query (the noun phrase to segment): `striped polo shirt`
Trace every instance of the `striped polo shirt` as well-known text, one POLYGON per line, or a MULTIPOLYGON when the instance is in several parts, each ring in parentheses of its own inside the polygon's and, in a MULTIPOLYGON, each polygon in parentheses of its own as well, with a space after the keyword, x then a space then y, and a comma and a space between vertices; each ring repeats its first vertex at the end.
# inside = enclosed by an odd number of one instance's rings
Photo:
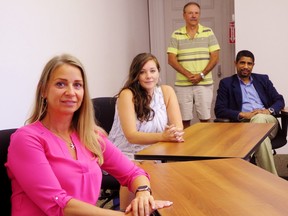
MULTIPOLYGON (((198 31, 193 39, 190 38, 186 30, 186 26, 180 28, 173 32, 170 41, 167 51, 167 53, 172 53, 176 55, 179 63, 186 69, 192 73, 195 74, 201 73, 204 70, 208 63, 210 58, 210 53, 220 49, 217 39, 214 34, 211 28, 205 27, 199 24, 198 31)), ((180 86, 186 86, 193 85, 185 76, 178 72, 177 71, 175 85, 180 86)), ((200 81, 199 85, 209 85, 213 83, 212 74, 210 71, 205 77, 205 79, 200 81)))

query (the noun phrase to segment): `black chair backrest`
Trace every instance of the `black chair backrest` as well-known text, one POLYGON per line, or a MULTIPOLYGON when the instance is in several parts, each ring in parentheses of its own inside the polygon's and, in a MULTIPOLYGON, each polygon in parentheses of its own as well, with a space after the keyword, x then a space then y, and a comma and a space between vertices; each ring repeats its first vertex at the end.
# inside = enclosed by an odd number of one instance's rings
MULTIPOLYGON (((115 106, 117 98, 113 97, 99 97, 97 98, 93 98, 92 101, 94 109, 95 114, 95 118, 97 122, 98 125, 100 126, 109 134, 113 124, 115 111, 115 106)), ((101 208, 105 206, 107 202, 111 201, 111 200, 119 198, 120 183, 112 176, 107 173, 103 170, 101 189, 101 194, 99 198, 101 201, 101 199, 105 200, 101 206, 101 208)), ((118 204, 114 205, 110 208, 112 209, 116 209, 118 208, 118 204)))
POLYGON ((0 211, 2 216, 10 216, 11 214, 11 193, 12 195, 11 187, 11 183, 9 178, 8 177, 5 166, 3 165, 6 163, 7 159, 8 148, 10 143, 10 135, 16 131, 16 129, 7 129, 5 130, 0 130, 0 211))
POLYGON ((114 119, 116 98, 114 97, 99 97, 97 98, 93 98, 92 101, 94 109, 95 115, 95 117, 99 126, 100 126, 108 133, 110 132, 114 119))

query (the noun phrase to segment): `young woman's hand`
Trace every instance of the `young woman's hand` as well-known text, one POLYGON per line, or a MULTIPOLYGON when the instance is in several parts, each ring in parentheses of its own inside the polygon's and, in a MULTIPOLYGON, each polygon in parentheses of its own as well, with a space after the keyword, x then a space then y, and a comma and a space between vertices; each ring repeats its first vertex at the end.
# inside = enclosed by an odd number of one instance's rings
POLYGON ((163 141, 167 141, 182 142, 185 140, 183 138, 184 132, 182 129, 177 128, 173 125, 166 125, 165 129, 162 134, 163 136, 163 141))

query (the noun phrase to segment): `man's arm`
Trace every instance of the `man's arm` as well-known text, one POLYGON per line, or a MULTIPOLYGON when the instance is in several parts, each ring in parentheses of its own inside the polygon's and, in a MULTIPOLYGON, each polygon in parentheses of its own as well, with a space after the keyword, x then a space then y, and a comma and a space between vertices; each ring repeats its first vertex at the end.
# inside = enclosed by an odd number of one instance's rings
POLYGON ((172 67, 178 72, 185 76, 189 79, 189 78, 191 75, 191 73, 182 66, 178 61, 176 55, 172 53, 168 53, 168 64, 172 67))
MULTIPOLYGON (((268 80, 266 85, 265 86, 267 87, 266 92, 267 95, 268 93, 268 97, 267 98, 271 99, 269 100, 268 101, 268 106, 265 108, 273 108, 275 113, 273 114, 278 114, 285 106, 285 102, 283 96, 280 94, 278 92, 274 86, 271 80, 270 81, 268 74, 267 76, 267 80, 268 80)), ((265 75, 264 77, 266 77, 265 75)))
POLYGON ((268 75, 264 74, 258 74, 252 73, 253 81, 254 79, 253 84, 255 88, 258 93, 260 98, 266 109, 271 108, 273 108, 275 112, 274 114, 278 114, 285 106, 284 97, 280 94, 278 92, 274 86, 268 75))
MULTIPOLYGON (((168 64, 174 68, 175 70, 188 78, 188 80, 195 84, 199 83, 202 79, 201 75, 199 74, 193 74, 184 68, 178 61, 176 55, 172 53, 168 53, 168 64)), ((217 50, 211 53, 210 54, 210 59, 207 65, 203 71, 202 72, 204 75, 205 76, 215 67, 219 60, 219 50, 217 50)))
MULTIPOLYGON (((217 91, 217 95, 214 110, 216 118, 226 118, 232 121, 240 121, 239 117, 242 118, 239 115, 241 111, 241 107, 238 107, 239 101, 237 102, 235 97, 233 97, 233 91, 235 91, 235 90, 231 85, 231 78, 225 78, 220 81, 219 86, 217 91)), ((239 86, 239 92, 241 91, 239 86)))
MULTIPOLYGON (((213 70, 213 69, 216 65, 218 63, 219 57, 219 50, 217 50, 215 51, 210 53, 210 59, 207 65, 203 71, 202 72, 205 77, 209 72, 213 70)), ((200 73, 198 74, 194 74, 190 77, 190 81, 194 84, 198 84, 202 79, 202 75, 200 73)))
POLYGON ((205 76, 211 71, 212 71, 214 67, 215 67, 219 60, 219 50, 217 50, 215 51, 210 53, 210 59, 207 65, 203 71, 202 72, 205 76))

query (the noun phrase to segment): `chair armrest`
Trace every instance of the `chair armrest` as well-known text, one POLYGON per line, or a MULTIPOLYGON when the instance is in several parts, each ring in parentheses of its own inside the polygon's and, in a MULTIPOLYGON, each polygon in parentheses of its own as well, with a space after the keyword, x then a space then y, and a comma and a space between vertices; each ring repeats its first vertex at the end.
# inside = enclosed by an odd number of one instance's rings
POLYGON ((287 141, 287 136, 288 118, 288 108, 283 108, 280 113, 274 117, 279 118, 280 118, 281 123, 279 126, 279 128, 276 136, 272 141, 271 139, 272 149, 274 149, 274 150, 279 148, 285 145, 286 145, 287 141))
POLYGON ((230 122, 230 120, 226 118, 218 118, 214 119, 214 122, 220 122, 225 123, 230 122))
POLYGON ((281 110, 281 115, 280 113, 281 117, 281 123, 283 134, 286 138, 287 136, 288 120, 288 107, 285 107, 285 108, 281 110))
POLYGON ((281 112, 282 115, 288 115, 288 107, 286 107, 282 109, 281 112))

